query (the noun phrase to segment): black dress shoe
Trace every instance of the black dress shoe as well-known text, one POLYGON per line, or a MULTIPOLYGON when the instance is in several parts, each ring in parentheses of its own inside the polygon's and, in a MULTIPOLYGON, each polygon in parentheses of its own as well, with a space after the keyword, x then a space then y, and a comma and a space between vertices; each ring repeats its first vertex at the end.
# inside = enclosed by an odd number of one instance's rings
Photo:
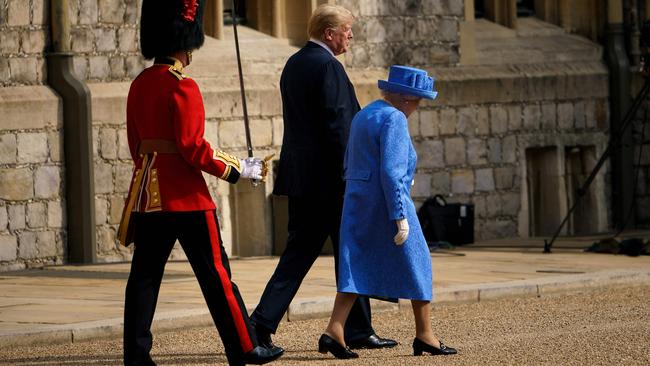
POLYGON ((268 348, 261 346, 257 346, 252 350, 244 355, 244 359, 245 363, 259 365, 267 363, 275 360, 279 358, 285 351, 280 347, 268 348))
POLYGON ((349 347, 352 349, 369 349, 386 348, 390 348, 394 347, 399 343, 394 340, 380 337, 375 334, 373 334, 365 338, 358 340, 348 342, 349 347))
POLYGON ((440 348, 437 348, 424 342, 417 338, 414 338, 413 344, 413 348, 414 356, 421 356, 423 352, 427 352, 433 355, 450 355, 458 353, 455 348, 449 347, 445 345, 440 340, 440 348))
POLYGON ((284 353, 284 349, 274 344, 271 337, 271 333, 264 328, 259 326, 254 326, 255 332, 257 340, 259 345, 270 349, 276 348, 282 350, 284 353))
POLYGON ((330 351, 335 357, 339 359, 343 359, 358 358, 358 354, 352 351, 347 347, 343 346, 326 334, 322 334, 319 340, 318 345, 318 351, 324 354, 330 351))

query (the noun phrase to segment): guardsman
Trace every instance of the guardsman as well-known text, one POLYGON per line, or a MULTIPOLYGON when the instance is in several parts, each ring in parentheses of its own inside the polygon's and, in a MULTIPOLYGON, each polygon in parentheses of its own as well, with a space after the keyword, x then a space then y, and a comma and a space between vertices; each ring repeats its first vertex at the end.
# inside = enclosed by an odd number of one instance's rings
POLYGON ((233 184, 241 178, 263 180, 266 175, 265 162, 257 158, 240 159, 211 146, 204 138, 204 109, 202 97, 196 82, 184 74, 183 68, 191 62, 191 52, 203 45, 202 13, 206 1, 190 0, 143 0, 141 20, 141 52, 146 59, 154 59, 154 64, 142 72, 131 84, 127 104, 127 132, 130 151, 135 167, 130 191, 126 201, 118 236, 123 245, 135 244, 130 274, 126 288, 124 322, 124 364, 129 365, 155 365, 150 355, 152 344, 151 326, 165 265, 175 243, 179 241, 193 269, 225 348, 230 365, 261 364, 269 362, 281 356, 282 349, 259 346, 237 286, 232 282, 228 259, 222 244, 215 206, 203 177, 202 170, 233 184))

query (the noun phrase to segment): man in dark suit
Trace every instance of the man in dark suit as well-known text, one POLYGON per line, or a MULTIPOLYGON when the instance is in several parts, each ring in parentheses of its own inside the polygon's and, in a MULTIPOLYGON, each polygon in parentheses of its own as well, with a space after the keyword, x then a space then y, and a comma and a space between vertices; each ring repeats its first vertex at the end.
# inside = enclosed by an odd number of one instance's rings
MULTIPOLYGON (((338 274, 338 242, 344 190, 342 175, 343 160, 351 121, 360 108, 354 89, 342 65, 335 57, 346 52, 353 36, 351 27, 354 18, 350 11, 340 6, 327 4, 318 7, 312 15, 308 25, 310 41, 287 61, 281 77, 280 85, 283 104, 284 134, 274 194, 288 196, 289 216, 287 245, 257 307, 251 316, 260 343, 273 348, 270 335, 275 333, 280 322, 304 278, 321 251, 327 237, 331 238, 334 247, 335 269, 338 274)), ((346 323, 346 343, 353 348, 379 348, 396 346, 395 341, 378 337, 371 326, 371 316, 368 298, 360 298, 355 304, 346 323)))

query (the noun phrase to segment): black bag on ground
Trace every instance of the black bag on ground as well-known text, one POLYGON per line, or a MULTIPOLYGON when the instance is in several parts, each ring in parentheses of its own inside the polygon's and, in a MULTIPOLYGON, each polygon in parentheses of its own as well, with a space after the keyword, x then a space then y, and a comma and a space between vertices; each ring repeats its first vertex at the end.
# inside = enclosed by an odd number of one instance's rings
POLYGON ((459 245, 473 243, 474 239, 474 206, 470 204, 447 203, 441 195, 437 195, 426 200, 418 211, 418 218, 427 242, 448 242, 454 245, 459 245))

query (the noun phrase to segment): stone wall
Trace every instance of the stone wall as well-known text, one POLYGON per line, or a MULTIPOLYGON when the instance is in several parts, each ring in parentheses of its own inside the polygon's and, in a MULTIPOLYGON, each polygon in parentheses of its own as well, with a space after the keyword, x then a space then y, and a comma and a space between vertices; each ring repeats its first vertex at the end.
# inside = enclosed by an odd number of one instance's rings
MULTIPOLYGON (((519 236, 530 237, 531 228, 528 190, 526 149, 540 147, 555 147, 560 151, 573 146, 593 146, 598 156, 603 152, 608 139, 606 134, 609 118, 608 106, 607 71, 601 63, 584 63, 579 70, 560 64, 520 66, 518 71, 502 67, 443 68, 430 70, 438 79, 439 99, 421 104, 419 111, 410 118, 409 125, 419 159, 412 195, 418 204, 436 194, 441 194, 450 202, 472 203, 475 207, 475 239, 488 239, 519 236)), ((599 211, 592 216, 599 230, 605 230, 609 227, 606 167, 601 171, 592 187, 599 211)), ((555 216, 548 219, 559 221, 568 210, 565 204, 557 207, 555 216)), ((559 166, 557 176, 561 183, 566 180, 564 166, 559 166)))
MULTIPOLYGON (((141 0, 70 0, 71 42, 71 50, 75 53, 74 64, 76 75, 85 80, 104 81, 127 80, 137 75, 144 68, 144 61, 139 53, 138 23, 141 0)), ((50 0, 1 0, 0 5, 0 86, 45 84, 47 79, 44 55, 49 49, 51 43, 49 26, 50 0)))
POLYGON ((352 11, 356 18, 353 28, 354 38, 354 45, 345 57, 346 65, 357 68, 376 67, 384 68, 393 64, 408 64, 412 66, 451 65, 456 64, 459 60, 459 25, 463 15, 463 1, 459 0, 426 1, 420 0, 392 1, 358 0, 338 0, 337 4, 341 5, 352 11))

